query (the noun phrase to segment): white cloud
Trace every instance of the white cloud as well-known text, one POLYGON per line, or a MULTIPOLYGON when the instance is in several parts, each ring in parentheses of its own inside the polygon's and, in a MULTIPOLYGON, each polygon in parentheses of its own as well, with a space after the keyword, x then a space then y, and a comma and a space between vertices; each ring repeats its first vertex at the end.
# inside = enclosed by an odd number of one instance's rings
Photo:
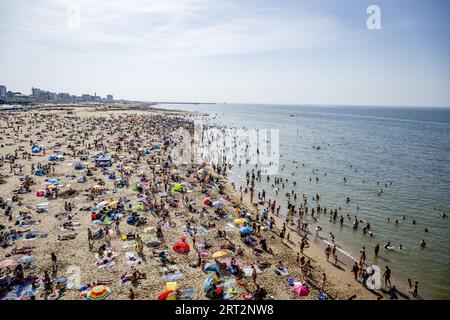
POLYGON ((203 0, 141 0, 55 1, 43 0, 30 3, 19 1, 12 4, 17 10, 3 22, 6 38, 40 50, 46 54, 100 56, 130 54, 135 58, 143 60, 147 58, 168 59, 215 55, 250 53, 284 49, 305 48, 326 45, 336 41, 342 30, 337 22, 329 18, 308 18, 294 15, 290 12, 263 10, 247 10, 231 1, 203 0), (74 19, 67 9, 72 7, 79 8, 80 18, 74 19))

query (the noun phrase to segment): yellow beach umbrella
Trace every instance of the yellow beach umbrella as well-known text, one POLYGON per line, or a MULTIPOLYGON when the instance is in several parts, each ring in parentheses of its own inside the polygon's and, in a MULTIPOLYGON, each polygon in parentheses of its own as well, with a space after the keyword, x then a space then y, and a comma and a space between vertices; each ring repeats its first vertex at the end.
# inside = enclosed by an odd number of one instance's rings
POLYGON ((245 219, 243 218, 238 218, 240 219, 236 219, 235 218, 234 223, 240 225, 244 223, 245 221, 245 219))
POLYGON ((212 258, 218 258, 223 257, 228 255, 229 254, 225 251, 219 251, 215 252, 212 256, 212 258))

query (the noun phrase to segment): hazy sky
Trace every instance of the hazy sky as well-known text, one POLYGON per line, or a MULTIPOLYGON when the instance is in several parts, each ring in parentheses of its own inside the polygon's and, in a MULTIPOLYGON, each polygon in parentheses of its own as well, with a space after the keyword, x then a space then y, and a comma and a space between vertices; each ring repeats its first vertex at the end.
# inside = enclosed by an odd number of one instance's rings
POLYGON ((0 84, 5 84, 11 90, 30 93, 32 85, 56 92, 112 94, 117 98, 156 101, 199 101, 261 103, 433 106, 450 106, 450 0, 313 0, 309 1, 251 0, 72 0, 1 0, 0 5, 0 84), (381 30, 369 30, 366 25, 367 7, 373 3, 381 8, 381 30))

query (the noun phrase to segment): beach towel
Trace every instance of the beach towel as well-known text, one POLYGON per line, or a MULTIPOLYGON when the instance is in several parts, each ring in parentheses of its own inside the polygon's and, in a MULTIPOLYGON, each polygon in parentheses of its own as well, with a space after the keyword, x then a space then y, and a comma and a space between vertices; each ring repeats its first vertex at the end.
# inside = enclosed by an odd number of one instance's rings
POLYGON ((275 273, 280 276, 288 276, 289 274, 288 270, 285 268, 281 268, 283 269, 275 269, 275 273))
POLYGON ((192 287, 188 287, 180 290, 180 295, 178 297, 179 300, 192 300, 194 295, 194 288, 192 287))
POLYGON ((142 263, 142 259, 138 256, 137 255, 136 253, 132 252, 126 252, 125 254, 128 266, 129 265, 138 265, 142 263))
POLYGON ((113 267, 111 266, 115 265, 115 261, 112 260, 106 263, 103 263, 99 265, 96 266, 99 268, 104 268, 113 267))
MULTIPOLYGON (((250 267, 246 267, 242 269, 244 270, 243 271, 245 275, 245 276, 250 277, 251 277, 253 273, 253 269, 250 267)), ((255 267, 257 273, 262 273, 262 271, 257 267, 255 267)))
POLYGON ((174 274, 170 274, 165 277, 166 281, 169 282, 177 281, 183 279, 184 275, 180 272, 178 272, 174 274))

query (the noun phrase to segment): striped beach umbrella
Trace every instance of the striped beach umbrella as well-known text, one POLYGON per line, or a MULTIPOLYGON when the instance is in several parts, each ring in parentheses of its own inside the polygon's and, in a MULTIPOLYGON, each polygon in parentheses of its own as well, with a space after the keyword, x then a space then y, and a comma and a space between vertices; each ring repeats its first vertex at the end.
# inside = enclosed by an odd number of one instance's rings
POLYGON ((103 300, 107 298, 110 294, 110 289, 106 286, 102 285, 98 285, 98 286, 93 287, 88 293, 86 297, 89 300, 103 300))

